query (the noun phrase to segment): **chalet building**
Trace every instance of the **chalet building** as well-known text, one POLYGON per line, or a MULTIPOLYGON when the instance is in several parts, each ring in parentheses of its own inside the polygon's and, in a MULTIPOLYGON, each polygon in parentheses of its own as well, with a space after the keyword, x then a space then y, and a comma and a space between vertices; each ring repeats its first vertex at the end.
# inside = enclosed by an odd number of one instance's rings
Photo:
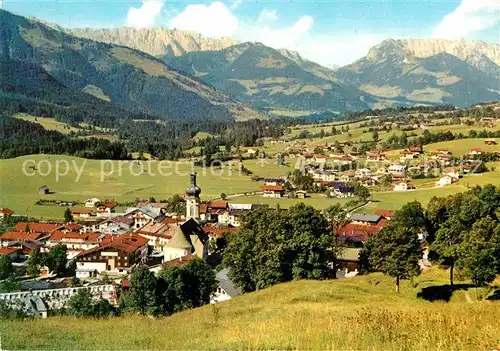
POLYGON ((45 234, 50 234, 54 231, 64 225, 60 223, 48 223, 26 222, 18 222, 15 226, 15 231, 20 232, 29 232, 45 234))
POLYGON ((354 275, 358 273, 359 265, 359 254, 361 250, 360 248, 344 248, 341 253, 341 254, 337 256, 337 261, 339 268, 343 272, 345 276, 349 276, 349 273, 356 273, 354 275))
POLYGON ((407 168, 406 165, 403 165, 396 164, 389 166, 388 170, 390 174, 405 174, 407 168))
POLYGON ((356 176, 356 172, 353 170, 351 170, 343 173, 340 178, 341 181, 347 183, 354 180, 356 176))
POLYGON ((94 215, 92 210, 86 208, 82 209, 74 208, 71 210, 73 218, 89 218, 94 215))
POLYGON ((21 257, 22 256, 26 257, 27 256, 31 255, 35 250, 40 249, 45 245, 40 241, 28 239, 25 239, 25 240, 14 242, 9 245, 9 247, 21 249, 22 253, 21 257))
POLYGON ((480 148, 472 148, 469 153, 469 156, 475 157, 476 156, 482 155, 483 154, 483 150, 480 148))
POLYGON ((0 247, 0 257, 5 256, 7 256, 14 260, 18 258, 22 255, 22 251, 20 248, 8 247, 0 247))
POLYGON ((142 227, 148 223, 152 221, 162 221, 165 217, 164 213, 160 208, 152 207, 144 207, 140 208, 128 208, 125 212, 124 216, 128 218, 133 220, 133 228, 138 229, 142 227))
POLYGON ((337 172, 330 170, 324 170, 319 169, 311 171, 311 174, 314 180, 319 181, 332 182, 336 180, 337 176, 337 172))
POLYGON ((148 245, 154 248, 154 250, 158 250, 162 251, 169 241, 174 235, 176 230, 180 223, 170 223, 165 220, 162 222, 150 222, 135 232, 149 240, 148 245))
POLYGON ((229 277, 229 269, 225 268, 216 273, 217 287, 215 292, 211 299, 211 303, 216 303, 228 300, 232 298, 241 294, 241 290, 236 287, 229 277))
POLYGON ((14 211, 8 208, 4 207, 0 207, 0 222, 1 222, 7 219, 15 213, 14 211))
POLYGON ((39 240, 47 236, 45 234, 33 232, 6 232, 0 235, 0 245, 3 247, 7 247, 18 243, 23 241, 34 240, 39 240))
POLYGON ((106 202, 99 204, 97 207, 97 215, 100 216, 104 216, 108 215, 108 217, 111 213, 115 213, 115 209, 117 205, 117 203, 113 202, 106 202))
POLYGON ((134 220, 135 219, 123 216, 119 216, 117 217, 113 217, 102 221, 98 223, 93 226, 93 230, 100 233, 114 235, 120 235, 128 232, 132 230, 134 224, 134 220))
POLYGON ((394 191, 402 192, 414 189, 414 187, 410 182, 406 181, 401 181, 403 182, 398 182, 394 184, 394 191))
POLYGON ((269 186, 262 186, 261 189, 263 192, 263 197, 277 198, 281 198, 284 196, 285 190, 283 186, 273 186, 267 185, 269 186))
POLYGON ((230 209, 219 214, 218 219, 218 223, 223 225, 227 225, 235 227, 237 227, 241 225, 241 218, 248 213, 251 209, 252 208, 248 209, 230 209))
POLYGON ((455 178, 448 175, 446 175, 442 177, 436 183, 437 186, 444 186, 452 184, 458 181, 458 178, 455 178))
POLYGON ((111 240, 111 236, 109 235, 98 233, 85 233, 81 234, 77 232, 70 232, 54 231, 46 241, 45 244, 46 251, 50 251, 51 248, 59 244, 65 245, 68 250, 68 259, 72 259, 81 252, 97 247, 111 240))
POLYGON ((76 258, 76 278, 86 278, 97 275, 103 272, 120 273, 127 273, 139 263, 146 261, 148 253, 148 239, 136 234, 131 233, 112 238, 110 242, 80 253, 76 258))
POLYGON ((371 177, 373 174, 371 170, 367 168, 361 168, 355 171, 356 177, 361 178, 367 177, 371 177))
POLYGON ((497 145, 497 143, 495 139, 485 139, 484 142, 485 145, 497 145))
POLYGON ((355 224, 366 225, 377 225, 384 219, 383 216, 379 215, 361 214, 355 213, 351 215, 349 219, 350 219, 351 223, 355 224))
POLYGON ((303 190, 299 190, 295 192, 296 197, 300 199, 305 199, 307 196, 307 192, 303 190))
POLYGON ((89 208, 93 208, 99 206, 101 202, 101 200, 97 198, 90 198, 85 201, 85 207, 89 208))
POLYGON ((369 150, 371 151, 367 151, 366 154, 367 161, 371 162, 375 162, 384 161, 386 158, 385 153, 379 150, 369 150))
POLYGON ((284 180, 280 178, 265 178, 264 181, 265 185, 275 186, 282 185, 284 184, 284 180))
POLYGON ((347 198, 352 197, 355 195, 354 191, 354 187, 348 186, 346 183, 338 182, 333 185, 332 190, 330 194, 333 196, 340 198, 347 198))

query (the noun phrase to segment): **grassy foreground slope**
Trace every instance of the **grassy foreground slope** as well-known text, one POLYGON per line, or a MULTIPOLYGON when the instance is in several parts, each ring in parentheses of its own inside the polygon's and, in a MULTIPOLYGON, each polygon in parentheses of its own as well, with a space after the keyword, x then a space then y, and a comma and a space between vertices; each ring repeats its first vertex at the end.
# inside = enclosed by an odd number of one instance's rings
POLYGON ((429 302, 416 296, 426 287, 443 284, 446 280, 446 271, 432 270, 413 281, 416 288, 408 281, 403 282, 400 295, 394 292, 393 280, 379 274, 358 277, 341 281, 299 281, 282 284, 260 291, 244 295, 220 304, 182 312, 172 316, 155 320, 147 317, 132 316, 98 320, 88 320, 65 317, 52 317, 46 320, 0 322, 0 333, 3 347, 7 349, 261 349, 382 350, 491 350, 499 347, 500 327, 497 320, 500 313, 500 301, 476 301, 476 296, 484 296, 485 290, 472 288, 456 291, 448 302, 429 302))

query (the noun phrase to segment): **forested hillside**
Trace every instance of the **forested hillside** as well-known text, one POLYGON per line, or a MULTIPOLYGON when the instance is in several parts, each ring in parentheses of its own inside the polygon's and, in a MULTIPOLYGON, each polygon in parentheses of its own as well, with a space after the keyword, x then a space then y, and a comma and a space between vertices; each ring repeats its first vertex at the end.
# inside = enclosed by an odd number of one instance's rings
MULTIPOLYGON (((39 65, 61 84, 72 89, 82 91, 97 91, 104 99, 108 99, 132 113, 144 113, 172 119, 198 119, 205 118, 223 120, 238 118, 251 118, 257 115, 255 111, 221 93, 200 81, 172 69, 161 61, 147 54, 131 49, 75 37, 47 26, 37 21, 28 19, 0 10, 0 56, 5 59, 22 60, 24 64, 39 65)), ((26 84, 36 85, 44 82, 27 80, 26 84)))

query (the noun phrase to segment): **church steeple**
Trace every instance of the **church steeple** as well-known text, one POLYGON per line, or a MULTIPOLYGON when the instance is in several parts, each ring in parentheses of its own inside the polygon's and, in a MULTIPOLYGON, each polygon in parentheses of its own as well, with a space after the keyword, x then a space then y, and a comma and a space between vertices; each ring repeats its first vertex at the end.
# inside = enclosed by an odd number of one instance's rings
POLYGON ((196 179, 197 173, 193 170, 190 174, 190 178, 191 182, 190 186, 186 190, 186 220, 191 218, 195 219, 199 219, 199 215, 200 197, 201 190, 196 183, 196 179))

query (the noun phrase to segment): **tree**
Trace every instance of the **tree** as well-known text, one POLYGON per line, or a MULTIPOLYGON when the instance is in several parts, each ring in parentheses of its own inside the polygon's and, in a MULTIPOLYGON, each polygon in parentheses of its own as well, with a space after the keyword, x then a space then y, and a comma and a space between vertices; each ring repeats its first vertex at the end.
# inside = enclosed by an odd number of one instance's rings
POLYGON ((348 223, 347 212, 340 204, 336 204, 329 206, 326 210, 326 214, 327 214, 330 221, 333 229, 338 229, 342 228, 348 223))
POLYGON ((51 249, 47 256, 47 264, 50 270, 59 276, 63 276, 66 274, 68 261, 67 258, 67 249, 66 245, 58 244, 51 249))
POLYGON ((67 207, 64 213, 64 218, 66 223, 72 222, 73 220, 73 216, 71 210, 68 208, 67 207))
POLYGON ((131 287, 129 292, 130 296, 131 307, 140 312, 140 314, 144 315, 154 309, 156 305, 156 279, 154 273, 149 271, 146 267, 137 267, 132 272, 130 281, 131 287))
POLYGON ((89 289, 79 289, 76 294, 71 297, 68 301, 67 308, 68 314, 78 317, 84 317, 105 318, 115 313, 114 307, 106 300, 102 298, 96 301, 94 299, 89 289))
POLYGON ((367 248, 365 251, 369 252, 368 260, 371 269, 382 272, 392 277, 396 278, 396 292, 399 292, 400 279, 407 279, 416 276, 420 274, 420 268, 418 262, 421 256, 421 245, 419 241, 415 230, 391 222, 391 224, 387 225, 383 230, 371 237, 367 243, 367 248))
POLYGON ((40 270, 45 264, 46 259, 46 255, 41 252, 40 252, 39 248, 37 248, 31 252, 27 261, 27 270, 28 274, 29 274, 36 277, 40 274, 40 270))
POLYGON ((359 198, 361 202, 367 202, 370 197, 371 196, 369 191, 368 188, 356 182, 353 182, 352 185, 354 188, 354 192, 359 198))
POLYGON ((14 271, 11 258, 7 255, 4 255, 0 256, 0 280, 8 279, 14 275, 14 271))
POLYGON ((225 193, 221 193, 220 196, 220 197, 222 200, 226 200, 227 199, 227 195, 225 193))
POLYGON ((425 230, 427 226, 427 221, 424 210, 421 204, 417 201, 413 201, 408 203, 403 206, 397 211, 395 215, 392 219, 392 221, 396 222, 401 226, 414 229, 420 232, 425 230))
POLYGON ((374 142, 378 142, 379 140, 379 134, 377 130, 374 130, 372 133, 372 139, 374 142))
POLYGON ((192 307, 199 307, 210 302, 211 295, 215 292, 217 285, 214 270, 200 258, 194 258, 187 263, 182 269, 184 274, 184 283, 186 287, 186 296, 192 307))
POLYGON ((463 255, 457 260, 457 265, 462 268, 471 279, 473 283, 477 286, 485 285, 493 281, 500 272, 500 223, 489 216, 479 220, 474 224, 472 229, 464 239, 463 248, 463 255))
POLYGON ((93 316, 93 298, 91 293, 89 289, 79 289, 68 301, 67 305, 69 314, 78 317, 89 317, 93 316))
POLYGON ((339 249, 331 233, 330 225, 326 218, 317 210, 304 204, 299 204, 291 207, 288 211, 280 210, 262 210, 254 211, 246 217, 236 235, 232 236, 225 253, 223 264, 230 268, 230 276, 238 287, 244 291, 251 291, 264 288, 277 283, 297 279, 324 279, 333 275, 334 270, 328 265, 334 262, 339 249))

